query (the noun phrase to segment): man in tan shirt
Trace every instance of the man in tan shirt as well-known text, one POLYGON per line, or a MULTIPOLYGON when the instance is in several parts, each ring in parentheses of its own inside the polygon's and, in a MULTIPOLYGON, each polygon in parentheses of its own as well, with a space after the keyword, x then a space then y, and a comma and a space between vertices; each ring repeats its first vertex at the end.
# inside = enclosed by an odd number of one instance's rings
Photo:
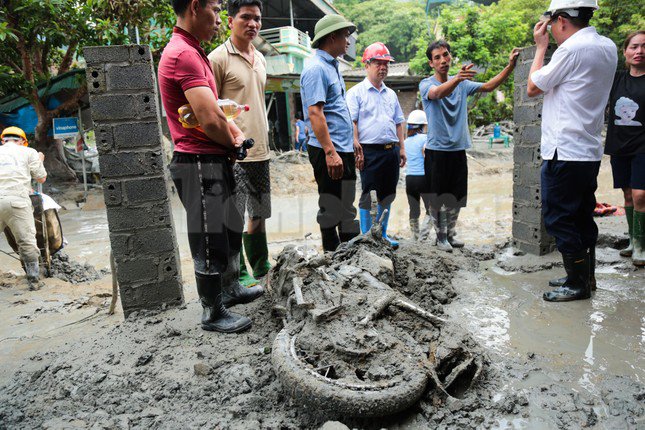
MULTIPOLYGON (((265 276, 270 267, 265 224, 265 220, 271 216, 270 177, 267 116, 265 102, 266 62, 262 54, 255 49, 252 42, 258 35, 261 28, 262 4, 261 0, 229 0, 228 5, 228 24, 231 31, 231 37, 208 56, 214 73, 217 89, 221 99, 231 99, 241 104, 249 105, 250 110, 236 118, 235 122, 247 138, 254 138, 255 146, 250 150, 246 159, 235 163, 234 170, 237 193, 236 204, 242 216, 248 211, 247 231, 243 233, 243 244, 239 259, 239 282, 246 286, 258 284, 256 279, 265 276), (253 277, 247 272, 243 251, 245 250, 253 273, 253 277)), ((232 282, 238 278, 230 279, 234 273, 229 272, 224 282, 232 282)), ((237 263, 231 265, 237 274, 237 263)))
POLYGON ((0 232, 7 226, 16 240, 29 283, 32 288, 39 279, 39 260, 40 252, 37 246, 35 224, 32 205, 29 196, 31 189, 31 178, 40 183, 44 183, 46 179, 46 172, 43 165, 44 155, 31 148, 27 147, 26 135, 22 129, 15 127, 8 127, 2 133, 2 146, 0 146, 0 232))

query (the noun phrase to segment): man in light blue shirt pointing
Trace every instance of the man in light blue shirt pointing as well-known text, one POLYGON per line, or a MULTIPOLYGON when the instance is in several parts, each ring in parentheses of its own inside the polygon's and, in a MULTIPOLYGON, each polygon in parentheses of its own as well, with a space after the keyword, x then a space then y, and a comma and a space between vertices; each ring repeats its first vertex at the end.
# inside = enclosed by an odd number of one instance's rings
POLYGON ((387 48, 382 42, 376 42, 366 48, 362 58, 367 74, 367 78, 348 91, 347 100, 354 126, 354 146, 363 152, 364 164, 357 163, 361 178, 362 191, 359 203, 361 231, 365 233, 371 228, 372 222, 370 211, 371 207, 370 191, 376 191, 378 203, 377 221, 386 209, 387 211, 382 223, 382 235, 395 249, 399 246, 398 242, 388 237, 387 232, 391 204, 395 198, 399 175, 399 167, 404 167, 406 160, 402 124, 405 119, 395 92, 384 84, 384 80, 387 76, 390 62, 394 61, 387 48))

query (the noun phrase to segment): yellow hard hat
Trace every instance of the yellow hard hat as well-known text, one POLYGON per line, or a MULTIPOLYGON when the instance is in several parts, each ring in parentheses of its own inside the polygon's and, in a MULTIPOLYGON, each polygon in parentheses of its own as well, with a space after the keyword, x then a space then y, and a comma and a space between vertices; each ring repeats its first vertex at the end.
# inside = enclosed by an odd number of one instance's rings
POLYGON ((21 128, 13 126, 4 129, 1 134, 0 138, 4 138, 6 136, 16 136, 20 137, 24 139, 24 146, 28 146, 28 143, 27 138, 25 133, 21 128))

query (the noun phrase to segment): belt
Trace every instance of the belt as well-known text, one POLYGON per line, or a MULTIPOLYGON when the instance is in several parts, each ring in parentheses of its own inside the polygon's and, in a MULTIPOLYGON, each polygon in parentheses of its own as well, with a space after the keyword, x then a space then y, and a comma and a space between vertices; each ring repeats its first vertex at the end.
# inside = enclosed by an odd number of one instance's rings
POLYGON ((398 143, 393 142, 392 143, 378 144, 361 144, 362 148, 365 149, 385 150, 389 150, 394 148, 397 144, 398 143))

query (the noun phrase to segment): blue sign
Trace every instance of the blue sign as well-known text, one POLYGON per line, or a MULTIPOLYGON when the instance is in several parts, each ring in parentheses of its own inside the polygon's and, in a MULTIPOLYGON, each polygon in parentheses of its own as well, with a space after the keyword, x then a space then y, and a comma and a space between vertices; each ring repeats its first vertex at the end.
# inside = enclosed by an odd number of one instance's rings
POLYGON ((75 117, 70 117, 66 118, 53 118, 53 124, 54 138, 59 139, 65 138, 72 137, 76 136, 79 132, 78 125, 78 119, 75 117))

